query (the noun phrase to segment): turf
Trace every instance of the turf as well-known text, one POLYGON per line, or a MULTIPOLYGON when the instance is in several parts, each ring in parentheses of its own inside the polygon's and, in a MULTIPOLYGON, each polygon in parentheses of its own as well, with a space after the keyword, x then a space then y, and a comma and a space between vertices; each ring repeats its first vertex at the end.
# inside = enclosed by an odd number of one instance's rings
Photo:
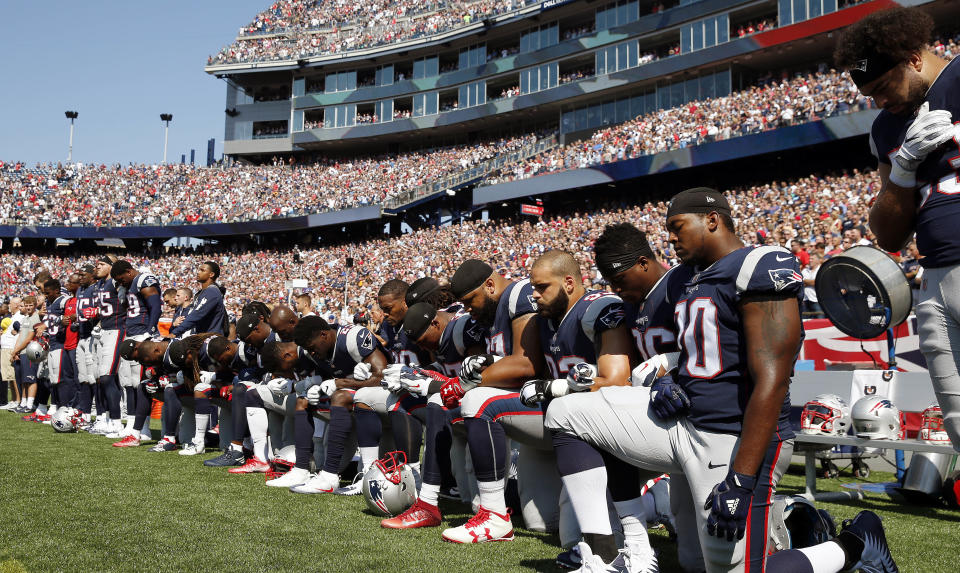
MULTIPOLYGON (((441 542, 438 528, 403 531, 381 530, 378 517, 366 512, 362 497, 302 496, 263 486, 263 475, 236 476, 201 465, 201 458, 147 452, 147 447, 118 449, 109 446, 110 440, 85 434, 56 435, 49 426, 23 422, 12 413, 0 414, 0 573, 27 571, 283 571, 292 570, 337 571, 385 571, 400 568, 410 571, 554 571, 557 537, 518 529, 514 542, 464 546, 441 542)), ((902 571, 953 572, 960 540, 959 511, 899 505, 880 494, 871 494, 865 501, 839 504, 820 504, 840 519, 852 517, 861 509, 873 509, 885 517, 888 537, 902 571)), ((661 554, 661 571, 677 571, 674 548, 663 532, 654 531, 651 540, 661 554)), ((802 490, 802 467, 796 464, 784 479, 780 490, 793 493, 802 490)), ((464 505, 450 503, 442 505, 447 522, 458 525, 470 517, 464 505)), ((838 490, 840 481, 855 481, 847 473, 839 480, 820 480, 823 491, 838 490)), ((870 481, 888 481, 892 476, 875 471, 870 481)))

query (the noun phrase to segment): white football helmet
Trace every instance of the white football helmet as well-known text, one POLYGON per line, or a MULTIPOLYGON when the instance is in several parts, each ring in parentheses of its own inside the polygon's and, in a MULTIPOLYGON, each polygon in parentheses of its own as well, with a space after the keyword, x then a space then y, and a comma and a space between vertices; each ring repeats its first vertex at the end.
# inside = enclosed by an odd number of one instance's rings
POLYGON ((52 414, 50 422, 54 430, 59 433, 64 433, 75 432, 81 420, 81 414, 76 410, 69 407, 60 407, 52 414))
POLYGON ((31 362, 36 363, 42 362, 47 358, 48 352, 48 346, 45 340, 41 339, 35 339, 28 344, 24 350, 24 354, 31 362))
POLYGON ((944 423, 942 411, 940 407, 937 403, 933 403, 922 412, 922 418, 919 438, 924 441, 936 443, 950 443, 950 439, 944 428, 944 423))
POLYGON ((370 510, 379 516, 392 517, 401 513, 414 504, 417 498, 416 481, 412 470, 406 463, 405 453, 398 451, 388 453, 382 458, 373 463, 363 477, 362 490, 368 506, 370 510))
POLYGON ((835 394, 820 394, 805 404, 801 417, 801 430, 802 434, 825 435, 846 435, 850 425, 850 407, 844 399, 835 394))
POLYGON ((890 399, 884 396, 875 395, 861 397, 854 405, 851 411, 852 421, 857 437, 872 439, 891 440, 898 440, 903 439, 903 419, 900 410, 894 406, 890 399))

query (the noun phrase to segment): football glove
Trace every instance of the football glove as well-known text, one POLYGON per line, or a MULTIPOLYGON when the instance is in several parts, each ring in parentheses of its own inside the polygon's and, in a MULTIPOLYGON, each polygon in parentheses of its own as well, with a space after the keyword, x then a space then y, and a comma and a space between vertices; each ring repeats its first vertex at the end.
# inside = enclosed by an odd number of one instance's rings
POLYGON ((737 473, 731 470, 723 482, 716 485, 708 496, 703 509, 709 511, 707 530, 709 534, 721 538, 726 538, 727 542, 743 539, 754 490, 757 481, 755 477, 737 473))
POLYGON ((85 307, 80 311, 83 318, 87 320, 91 320, 97 317, 99 313, 99 309, 96 307, 85 307))
POLYGON ((644 386, 648 387, 658 378, 665 375, 672 370, 676 368, 679 356, 679 352, 672 352, 670 353, 658 354, 645 361, 639 365, 632 371, 630 380, 632 386, 644 386))
POLYGON ((324 396, 320 385, 316 385, 309 388, 306 393, 306 399, 310 405, 317 406, 321 400, 324 396))
POLYGON ((158 379, 161 388, 166 389, 164 388, 170 387, 174 388, 178 387, 183 383, 175 377, 172 379, 167 376, 160 376, 158 379))
POLYGON ((308 389, 323 382, 321 376, 311 376, 298 381, 294 385, 294 390, 298 398, 306 398, 308 389))
POLYGON ((293 388, 293 381, 285 378, 273 378, 267 382, 267 387, 274 395, 281 396, 289 394, 293 388))
POLYGON ((650 402, 650 408, 658 418, 665 420, 673 418, 684 414, 690 408, 690 400, 681 386, 675 382, 672 376, 668 375, 657 378, 651 385, 650 402))
POLYGON ((534 379, 524 383, 521 389, 520 395, 520 399, 523 404, 529 407, 534 407, 543 401, 548 399, 562 396, 570 393, 571 389, 567 379, 534 379))
POLYGON ((232 386, 224 386, 219 388, 219 394, 220 398, 227 400, 232 400, 232 386))
POLYGON ((440 389, 441 398, 446 408, 451 409, 459 407, 461 398, 463 397, 466 391, 463 387, 458 378, 452 378, 443 384, 440 389))
POLYGON ((355 365, 353 372, 353 376, 355 380, 360 381, 364 381, 369 379, 372 375, 372 368, 370 364, 365 362, 360 362, 355 365))
POLYGON ((589 391, 594 383, 594 379, 597 375, 597 368, 593 365, 585 362, 581 362, 576 364, 568 371, 567 380, 570 392, 578 392, 589 391))
POLYGON ((151 379, 141 380, 141 383, 144 387, 145 392, 148 394, 156 394, 161 388, 161 384, 157 381, 151 379))
POLYGON ((916 172, 920 164, 925 160, 928 155, 955 137, 955 129, 951 119, 951 113, 947 110, 929 110, 929 102, 925 102, 919 109, 915 118, 907 129, 903 142, 894 157, 892 162, 889 180, 900 187, 911 189, 917 186, 916 172))
POLYGON ((410 369, 409 372, 406 371, 401 374, 399 381, 403 389, 412 394, 424 397, 428 395, 431 382, 434 382, 434 379, 424 374, 413 369, 410 369))
POLYGON ((336 383, 336 379, 328 379, 322 381, 319 386, 321 392, 327 396, 332 396, 333 392, 334 394, 338 388, 336 383))
POLYGON ((495 357, 490 354, 468 356, 462 361, 460 370, 458 376, 461 386, 467 389, 471 389, 481 383, 481 375, 483 370, 495 362, 495 357))

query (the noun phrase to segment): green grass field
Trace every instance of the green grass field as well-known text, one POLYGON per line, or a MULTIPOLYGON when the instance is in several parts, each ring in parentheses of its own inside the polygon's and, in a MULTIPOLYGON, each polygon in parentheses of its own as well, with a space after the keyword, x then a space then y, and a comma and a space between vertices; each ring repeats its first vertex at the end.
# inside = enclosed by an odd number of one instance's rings
MULTIPOLYGON (((263 486, 263 475, 236 476, 201 465, 201 458, 147 452, 147 447, 124 449, 110 448, 110 440, 86 434, 56 435, 49 426, 23 422, 15 414, 0 413, 0 573, 26 571, 347 571, 468 571, 472 572, 555 571, 556 537, 519 530, 513 542, 462 546, 441 542, 439 528, 404 531, 381 530, 378 518, 366 512, 362 497, 302 496, 263 486)), ((898 505, 879 494, 847 504, 823 504, 839 521, 853 516, 861 509, 872 509, 885 517, 889 541, 902 571, 954 572, 960 547, 960 512, 898 505)), ((661 554, 661 571, 677 571, 674 548, 662 532, 653 532, 652 541, 661 554)), ((781 484, 781 491, 791 493, 802 491, 802 467, 795 464, 781 484)), ((442 505, 447 520, 457 526, 469 517, 468 508, 456 503, 442 505)), ((820 480, 821 490, 838 490, 840 481, 854 481, 847 472, 838 480, 820 480)), ((874 472, 870 481, 891 480, 890 474, 874 472)))

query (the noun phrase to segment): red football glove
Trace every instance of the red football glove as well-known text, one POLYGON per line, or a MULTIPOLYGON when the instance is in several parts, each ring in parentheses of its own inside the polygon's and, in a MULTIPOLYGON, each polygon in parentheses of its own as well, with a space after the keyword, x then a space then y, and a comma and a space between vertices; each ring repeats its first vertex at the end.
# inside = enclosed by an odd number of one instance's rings
POLYGON ((88 320, 91 320, 97 317, 99 313, 99 309, 96 307, 84 307, 81 313, 84 318, 88 320))
POLYGON ((460 404, 460 399, 464 396, 465 391, 460 383, 459 378, 455 377, 445 382, 441 388, 440 391, 441 398, 446 408, 451 409, 458 407, 460 404))
POLYGON ((220 397, 224 399, 231 400, 232 398, 232 386, 224 386, 219 389, 219 393, 220 397))

